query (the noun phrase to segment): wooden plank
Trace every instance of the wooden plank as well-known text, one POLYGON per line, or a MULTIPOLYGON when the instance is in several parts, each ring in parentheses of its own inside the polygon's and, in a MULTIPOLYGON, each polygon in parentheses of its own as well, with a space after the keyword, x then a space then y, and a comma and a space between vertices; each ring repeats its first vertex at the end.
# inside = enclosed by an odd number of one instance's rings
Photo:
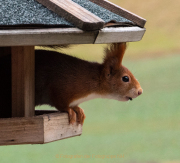
POLYGON ((70 137, 77 136, 82 134, 82 127, 79 123, 79 126, 76 122, 74 125, 69 125, 69 123, 68 114, 66 113, 51 113, 53 114, 43 115, 44 121, 44 143, 52 142, 53 141, 62 139, 70 137))
MULTIPOLYGON (((38 46, 49 45, 72 44, 91 44, 96 43, 95 41, 99 31, 90 31, 92 32, 83 31, 77 28, 53 28, 49 29, 31 29, 11 30, 0 30, 0 46, 29 46, 34 45, 38 46)), ((124 31, 126 31, 124 35, 126 38, 126 33, 127 35, 127 42, 138 41, 139 41, 139 37, 135 38, 135 35, 133 38, 129 37, 129 34, 133 32, 133 33, 137 32, 141 30, 145 31, 146 30, 138 27, 117 27, 115 28, 110 28, 110 29, 109 31, 107 28, 100 30, 100 34, 103 30, 103 34, 107 33, 110 37, 106 37, 106 38, 103 43, 111 43, 112 38, 111 37, 110 31, 114 29, 116 32, 117 35, 119 30, 120 34, 124 31), (134 30, 134 29, 134 28, 138 30, 134 30)), ((115 37, 113 42, 117 42, 122 38, 115 37)))
POLYGON ((35 77, 35 58, 34 47, 32 46, 22 46, 20 47, 12 47, 11 53, 12 52, 11 58, 12 60, 12 116, 15 117, 24 117, 34 116, 35 104, 35 77))
POLYGON ((145 32, 145 28, 133 27, 128 27, 122 28, 122 27, 120 28, 105 28, 101 30, 100 31, 95 41, 95 44, 97 44, 112 43, 117 42, 125 42, 140 41, 142 38, 145 32))
POLYGON ((112 12, 125 18, 132 21, 138 25, 138 26, 143 27, 144 27, 144 26, 146 22, 147 21, 143 18, 125 9, 118 6, 119 5, 112 4, 114 3, 107 1, 109 0, 89 0, 92 2, 106 9, 111 11, 112 12))
POLYGON ((74 2, 70 0, 37 0, 37 1, 51 10, 73 24, 77 27, 83 30, 97 30, 103 28, 105 22, 101 19, 87 10, 82 7, 74 2))
POLYGON ((6 145, 25 144, 41 144, 44 142, 43 123, 43 117, 39 116, 38 117, 34 117, 30 118, 31 117, 25 118, 6 118, 0 119, 0 129, 1 133, 0 134, 0 145, 6 145))
MULTIPOLYGON (((82 127, 81 125, 77 125, 77 123, 73 125, 69 125, 68 113, 60 113, 58 112, 41 115, 45 112, 38 110, 39 114, 42 114, 39 116, 29 117, 7 118, 0 118, 0 145, 5 145, 26 144, 41 144, 50 142, 54 141, 71 137, 78 136, 82 134, 82 127)), ((46 112, 51 112, 51 110, 47 111, 46 112)))
POLYGON ((26 46, 37 45, 35 46, 42 45, 49 45, 68 44, 90 44, 94 43, 96 37, 98 33, 98 31, 88 32, 86 32, 77 28, 52 28, 50 29, 30 29, 10 30, 0 30, 0 46, 26 46))

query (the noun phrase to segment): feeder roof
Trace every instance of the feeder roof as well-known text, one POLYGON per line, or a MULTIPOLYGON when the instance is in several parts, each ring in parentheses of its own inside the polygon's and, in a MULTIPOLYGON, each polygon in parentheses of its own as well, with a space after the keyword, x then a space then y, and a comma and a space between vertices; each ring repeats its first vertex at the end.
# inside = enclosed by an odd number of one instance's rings
POLYGON ((102 43, 138 41, 142 38, 145 31, 144 27, 146 20, 118 6, 111 3, 106 0, 13 0, 0 0, 0 39, 5 38, 3 42, 1 41, 0 46, 27 45, 43 45, 66 44, 102 43))

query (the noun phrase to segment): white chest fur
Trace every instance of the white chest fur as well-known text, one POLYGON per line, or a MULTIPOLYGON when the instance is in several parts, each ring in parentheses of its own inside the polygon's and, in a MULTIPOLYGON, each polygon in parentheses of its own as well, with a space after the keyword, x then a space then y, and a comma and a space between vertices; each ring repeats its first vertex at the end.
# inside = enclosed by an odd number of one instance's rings
POLYGON ((98 94, 92 93, 94 94, 91 94, 85 97, 75 100, 74 101, 70 103, 69 107, 73 107, 79 105, 79 104, 92 99, 98 98, 102 97, 98 94))
POLYGON ((78 99, 73 101, 73 102, 70 103, 69 107, 72 107, 80 105, 79 104, 84 102, 87 101, 97 98, 104 98, 113 99, 117 99, 118 100, 116 96, 112 95, 102 95, 94 93, 91 94, 85 97, 81 98, 78 99))

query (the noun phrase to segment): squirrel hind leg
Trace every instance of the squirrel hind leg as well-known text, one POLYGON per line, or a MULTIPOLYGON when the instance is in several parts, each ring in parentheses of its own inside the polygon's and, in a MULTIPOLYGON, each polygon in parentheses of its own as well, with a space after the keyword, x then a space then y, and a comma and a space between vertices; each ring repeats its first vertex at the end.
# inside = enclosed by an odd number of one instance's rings
POLYGON ((77 123, 83 125, 84 121, 86 117, 84 113, 84 110, 77 106, 73 107, 72 109, 76 112, 77 116, 77 123))

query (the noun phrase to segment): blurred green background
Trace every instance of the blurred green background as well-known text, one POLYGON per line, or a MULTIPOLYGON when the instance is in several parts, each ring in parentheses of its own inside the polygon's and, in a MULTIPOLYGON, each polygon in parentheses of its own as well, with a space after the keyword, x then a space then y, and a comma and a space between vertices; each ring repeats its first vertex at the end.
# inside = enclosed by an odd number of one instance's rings
MULTIPOLYGON (((80 136, 62 140, 43 145, 27 145, 5 146, 0 146, 0 162, 5 163, 13 162, 24 163, 36 162, 41 163, 57 163, 61 162, 65 163, 74 162, 82 163, 86 162, 109 163, 117 163, 121 162, 130 163, 139 163, 143 162, 154 163, 180 163, 180 99, 180 63, 180 49, 179 45, 180 31, 180 16, 179 11, 180 1, 162 0, 152 0, 148 1, 138 0, 134 1, 130 0, 110 0, 114 3, 146 19, 147 19, 146 32, 143 38, 140 42, 129 43, 127 51, 123 61, 124 65, 129 68, 140 82, 144 91, 142 95, 132 101, 123 103, 119 101, 98 99, 83 103, 80 106, 85 110, 86 118, 83 128, 83 134, 80 136), (118 155, 122 158, 92 158, 92 155, 118 155), (90 156, 90 158, 60 158, 60 155, 75 155, 90 156)), ((87 60, 102 62, 103 52, 104 45, 79 45, 63 51, 87 60)), ((48 106, 44 106, 40 109, 48 108, 48 106)))

